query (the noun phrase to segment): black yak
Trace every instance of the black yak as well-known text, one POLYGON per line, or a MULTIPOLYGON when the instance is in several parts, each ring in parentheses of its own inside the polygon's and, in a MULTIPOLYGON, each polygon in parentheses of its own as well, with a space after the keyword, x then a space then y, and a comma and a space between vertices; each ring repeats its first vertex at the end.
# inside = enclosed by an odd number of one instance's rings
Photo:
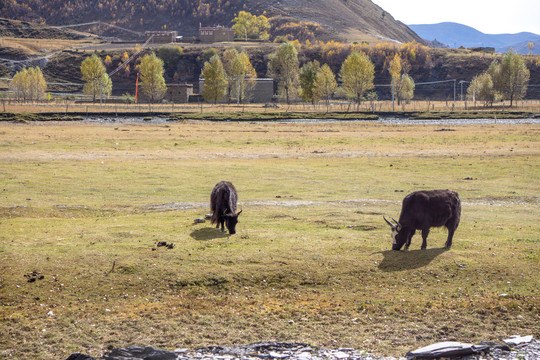
POLYGON ((236 213, 237 203, 238 197, 237 192, 234 186, 231 182, 221 181, 215 185, 211 193, 211 211, 212 209, 211 224, 215 223, 217 228, 221 227, 221 231, 224 232, 224 223, 231 234, 235 234, 236 230, 235 228, 238 221, 238 217, 242 211, 236 213))
POLYGON ((404 198, 399 222, 392 218, 395 224, 391 222, 384 217, 384 220, 392 227, 393 250, 400 250, 405 243, 405 249, 409 248, 413 236, 417 230, 422 230, 422 236, 423 240, 421 249, 426 249, 427 245, 426 241, 431 227, 438 227, 445 226, 448 231, 448 235, 446 243, 446 248, 450 248, 452 244, 452 239, 455 231, 459 225, 461 212, 461 202, 457 193, 449 190, 432 190, 430 191, 419 191, 411 193, 404 198))

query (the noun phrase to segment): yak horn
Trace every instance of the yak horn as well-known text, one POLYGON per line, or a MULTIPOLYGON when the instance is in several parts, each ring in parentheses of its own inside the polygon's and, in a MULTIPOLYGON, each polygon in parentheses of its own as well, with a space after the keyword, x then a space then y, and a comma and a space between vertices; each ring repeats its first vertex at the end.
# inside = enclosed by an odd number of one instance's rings
POLYGON ((396 227, 397 231, 401 231, 401 229, 402 227, 400 223, 393 218, 391 219, 396 223, 396 227))
POLYGON ((242 213, 243 209, 242 209, 237 213, 237 217, 238 216, 242 213))
POLYGON ((383 216, 384 219, 392 228, 396 226, 396 225, 391 223, 388 219, 385 219, 387 218, 383 216))

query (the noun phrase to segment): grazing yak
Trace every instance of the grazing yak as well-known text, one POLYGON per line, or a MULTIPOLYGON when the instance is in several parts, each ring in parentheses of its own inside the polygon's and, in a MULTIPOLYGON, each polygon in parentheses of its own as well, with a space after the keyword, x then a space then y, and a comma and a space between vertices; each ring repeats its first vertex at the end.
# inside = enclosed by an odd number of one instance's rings
POLYGON ((215 223, 217 228, 221 227, 221 231, 224 232, 224 223, 231 234, 235 234, 236 230, 235 228, 238 221, 238 217, 242 211, 236 213, 237 203, 238 197, 237 192, 234 186, 231 182, 221 181, 215 185, 211 193, 211 208, 212 212, 211 223, 215 223))
POLYGON ((426 249, 427 245, 426 241, 431 227, 438 227, 445 226, 448 230, 448 235, 446 243, 446 248, 450 248, 452 244, 452 239, 455 231, 459 225, 461 212, 461 202, 457 193, 449 190, 432 190, 430 191, 419 191, 408 194, 403 200, 402 208, 399 221, 392 218, 395 224, 383 217, 386 222, 391 226, 393 242, 392 250, 400 250, 405 243, 405 249, 409 248, 413 236, 417 230, 421 230, 423 240, 421 249, 426 249))

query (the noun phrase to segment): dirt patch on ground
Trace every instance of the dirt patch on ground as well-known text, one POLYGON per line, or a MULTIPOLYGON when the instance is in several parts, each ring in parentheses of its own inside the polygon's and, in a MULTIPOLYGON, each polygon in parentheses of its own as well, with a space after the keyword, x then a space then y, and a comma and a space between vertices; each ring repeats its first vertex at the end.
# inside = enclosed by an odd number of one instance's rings
MULTIPOLYGON (((336 201, 296 200, 261 200, 243 201, 238 203, 239 206, 248 207, 296 207, 309 206, 332 205, 338 206, 345 205, 355 207, 379 205, 399 205, 401 201, 396 201, 377 199, 345 199, 336 201)), ((540 205, 540 198, 532 198, 522 199, 517 198, 513 199, 502 199, 498 200, 492 199, 480 199, 466 200, 461 203, 465 206, 499 206, 522 205, 526 204, 533 205, 540 205)), ((142 207, 143 211, 161 212, 194 209, 209 208, 209 202, 173 202, 175 203, 153 204, 142 207)), ((375 215, 381 215, 378 213, 369 213, 375 215)))

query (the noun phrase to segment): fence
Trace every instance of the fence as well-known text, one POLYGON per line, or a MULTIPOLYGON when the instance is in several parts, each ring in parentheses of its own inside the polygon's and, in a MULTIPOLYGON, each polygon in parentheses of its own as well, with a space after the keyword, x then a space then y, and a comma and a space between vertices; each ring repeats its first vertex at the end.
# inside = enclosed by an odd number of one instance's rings
MULTIPOLYGON (((166 114, 179 112, 188 113, 214 113, 247 112, 257 113, 270 112, 303 112, 307 113, 314 112, 392 112, 393 105, 391 101, 383 101, 365 102, 358 104, 345 101, 333 101, 327 106, 323 101, 315 105, 306 103, 286 104, 209 104, 205 103, 185 104, 122 104, 76 103, 72 101, 68 101, 53 103, 21 103, 2 98, 0 102, 0 111, 7 112, 41 112, 54 113, 103 114, 121 115, 127 113, 139 113, 143 114, 158 113, 166 114)), ((511 109, 508 102, 497 103, 492 107, 484 108, 480 102, 475 105, 471 102, 461 101, 442 101, 414 100, 408 103, 398 106, 394 104, 395 111, 406 111, 411 112, 418 111, 441 112, 464 111, 490 112, 497 111, 512 111, 535 112, 540 113, 540 100, 517 101, 511 109)))

